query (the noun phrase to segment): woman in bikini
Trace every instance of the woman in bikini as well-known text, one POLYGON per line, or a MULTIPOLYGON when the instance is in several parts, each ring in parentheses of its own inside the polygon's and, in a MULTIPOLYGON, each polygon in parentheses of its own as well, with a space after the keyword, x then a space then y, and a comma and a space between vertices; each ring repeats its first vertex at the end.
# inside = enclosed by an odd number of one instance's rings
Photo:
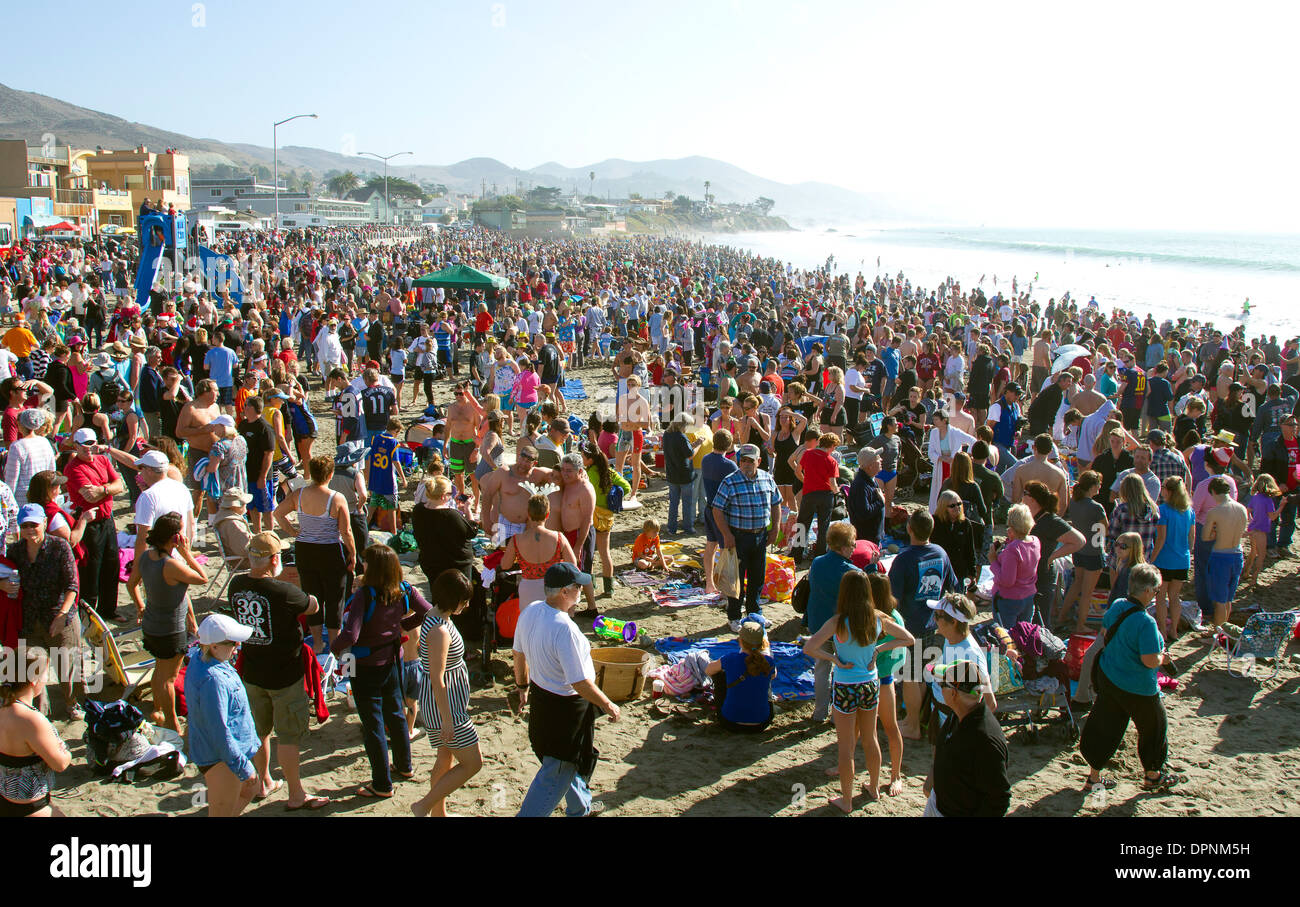
POLYGON ((54 783, 53 774, 68 769, 72 760, 66 745, 50 722, 34 704, 44 689, 48 668, 48 659, 43 649, 29 649, 28 661, 11 677, 0 683, 0 817, 62 817, 62 813, 50 804, 50 791, 54 783))
POLYGON ((571 546, 561 532, 544 527, 550 511, 549 501, 546 495, 539 492, 530 496, 527 507, 527 522, 524 531, 512 537, 507 544, 501 564, 502 571, 518 565, 522 573, 518 588, 520 613, 531 604, 544 600, 543 578, 548 568, 556 563, 566 561, 577 566, 577 561, 571 546))

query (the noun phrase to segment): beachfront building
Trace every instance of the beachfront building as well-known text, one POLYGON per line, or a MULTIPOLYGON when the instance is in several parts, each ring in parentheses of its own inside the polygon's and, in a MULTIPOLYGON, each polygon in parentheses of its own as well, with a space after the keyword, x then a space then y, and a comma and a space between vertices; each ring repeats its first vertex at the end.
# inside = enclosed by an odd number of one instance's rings
POLYGON ((150 152, 146 146, 140 145, 131 150, 119 151, 97 150, 86 158, 91 180, 111 190, 123 191, 129 194, 133 216, 130 226, 134 226, 134 215, 145 198, 165 209, 173 205, 178 212, 188 210, 192 205, 189 157, 174 150, 158 153, 150 152))
MULTIPOLYGON (((238 200, 243 196, 275 192, 275 185, 270 182, 263 182, 252 176, 220 178, 213 177, 195 178, 191 180, 194 205, 213 204, 229 204, 238 205, 238 200)), ((284 194, 288 190, 287 181, 280 179, 280 192, 284 194)))
POLYGON ((422 203, 417 199, 390 195, 386 201, 382 185, 361 187, 346 194, 346 200, 361 202, 368 206, 373 223, 412 226, 421 224, 425 218, 422 203))
MULTIPOLYGON (((322 197, 303 192, 287 192, 282 190, 278 195, 280 215, 313 215, 324 218, 330 226, 346 226, 367 225, 375 222, 369 205, 360 201, 322 197)), ((276 197, 273 190, 247 194, 238 197, 237 206, 242 213, 251 210, 257 214, 274 217, 276 209, 276 197)))
MULTIPOLYGON (((90 236, 99 226, 110 223, 128 227, 134 223, 132 200, 127 192, 96 181, 88 163, 97 156, 95 150, 79 149, 64 145, 30 146, 22 139, 0 140, 0 196, 39 202, 25 207, 31 231, 39 233, 59 226, 58 235, 90 236)), ((16 227, 21 235, 30 235, 20 222, 16 227)))

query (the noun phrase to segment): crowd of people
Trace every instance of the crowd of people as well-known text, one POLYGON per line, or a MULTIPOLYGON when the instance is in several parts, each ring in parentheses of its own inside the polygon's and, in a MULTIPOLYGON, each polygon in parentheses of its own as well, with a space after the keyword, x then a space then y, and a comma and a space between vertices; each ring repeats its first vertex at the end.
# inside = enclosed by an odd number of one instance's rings
MULTIPOLYGON (((480 530, 521 575, 513 670, 540 768, 519 814, 590 814, 596 714, 621 715, 595 682, 589 643, 572 617, 612 594, 614 517, 656 478, 668 488, 667 538, 703 536, 704 591, 715 592, 714 559, 733 551, 738 577, 725 609, 741 653, 708 665, 721 724, 758 735, 773 721, 768 626, 761 597, 768 551, 785 551, 809 577, 806 652, 816 667, 815 723, 834 713, 842 811, 853 809, 856 743, 865 749, 868 800, 901 791, 901 749, 933 708, 929 815, 1002 815, 1010 801, 1005 749, 984 658, 970 634, 981 567, 993 573, 992 613, 1004 627, 1035 619, 1082 631, 1099 584, 1110 586, 1096 703, 1081 742, 1093 786, 1131 718, 1139 728, 1146 787, 1172 787, 1155 672, 1178 633, 1183 583, 1190 584, 1210 633, 1227 623, 1240 581, 1254 582, 1269 557, 1290 556, 1297 510, 1300 344, 1080 304, 1067 297, 1040 304, 1029 291, 989 295, 951 279, 927 289, 897 277, 805 270, 726 247, 666 238, 531 240, 480 229, 409 236, 387 227, 230 236, 212 244, 236 264, 243 293, 186 278, 134 300, 135 249, 110 237, 87 245, 28 241, 0 272, 0 386, 6 454, 0 508, 8 543, 0 583, 3 643, 79 648, 82 603, 110 622, 142 626, 143 646, 158 660, 151 686, 156 722, 177 731, 176 677, 184 662, 190 756, 206 778, 211 815, 233 815, 279 788, 269 766, 273 733, 291 810, 327 805, 303 785, 296 750, 309 728, 301 648, 356 661, 351 686, 372 776, 358 797, 392 798, 395 778, 412 776, 411 725, 418 720, 439 752, 427 794, 411 807, 416 816, 445 816, 448 797, 483 767, 458 616, 470 604, 482 568, 472 545, 480 530), (506 277, 506 290, 414 288, 415 277, 456 262, 506 277), (222 561, 239 565, 225 611, 202 616, 195 597, 222 561), (427 590, 409 581, 392 545, 368 541, 373 532, 413 534, 427 590), (578 368, 604 373, 585 422, 564 390, 578 368), (923 669, 911 653, 923 638, 942 640, 943 663, 923 669), (908 538, 884 577, 876 568, 891 531, 908 538), (877 715, 890 747, 891 781, 881 788, 877 715), (412 436, 420 439, 420 463, 402 462, 412 436)), ((42 667, 6 689, 0 713, 1 806, 15 815, 49 812, 48 783, 17 792, 32 765, 65 769, 42 667)), ((665 567, 656 520, 637 538, 637 566, 665 567)), ((81 719, 80 690, 60 676, 62 718, 81 719)))

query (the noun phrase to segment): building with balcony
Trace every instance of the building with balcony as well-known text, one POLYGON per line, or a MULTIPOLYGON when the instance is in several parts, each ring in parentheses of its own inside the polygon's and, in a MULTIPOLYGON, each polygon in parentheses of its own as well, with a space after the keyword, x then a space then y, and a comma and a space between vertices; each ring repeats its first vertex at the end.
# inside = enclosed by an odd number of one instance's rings
POLYGON ((175 151, 159 153, 150 152, 146 146, 140 145, 130 151, 93 151, 87 159, 91 181, 105 189, 123 191, 129 194, 133 212, 137 211, 145 198, 164 207, 173 206, 179 211, 189 210, 192 204, 189 161, 188 156, 175 151))
MULTIPOLYGON (((209 206, 232 202, 237 203, 240 197, 245 195, 274 194, 276 185, 270 182, 262 182, 251 176, 224 178, 192 178, 191 183, 192 202, 197 206, 209 206)), ((287 182, 281 178, 279 186, 281 194, 287 191, 287 182)))

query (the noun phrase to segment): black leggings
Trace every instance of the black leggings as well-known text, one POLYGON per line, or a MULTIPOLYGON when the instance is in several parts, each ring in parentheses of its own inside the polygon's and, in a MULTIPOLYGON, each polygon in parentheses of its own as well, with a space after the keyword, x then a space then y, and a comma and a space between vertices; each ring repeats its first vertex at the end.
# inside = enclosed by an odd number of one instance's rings
POLYGON ((419 366, 412 366, 413 380, 422 381, 427 405, 433 405, 433 387, 434 375, 432 370, 427 370, 419 366))
POLYGON ((341 543, 319 544, 298 542, 295 547, 295 561, 299 574, 301 587, 306 594, 316 596, 319 604, 319 610, 307 618, 309 626, 319 626, 323 623, 332 630, 340 627, 341 610, 349 572, 341 543))
POLYGON ((1159 695, 1139 695, 1127 692, 1114 685, 1098 666, 1097 697, 1084 728, 1080 742, 1080 752, 1092 768, 1099 772, 1119 748, 1131 719, 1137 729, 1139 758, 1146 772, 1153 773, 1163 769, 1167 756, 1167 717, 1159 695))
POLYGON ((834 491, 804 491, 798 511, 796 533, 802 532, 802 538, 795 540, 803 543, 792 548, 791 554, 797 564, 801 561, 807 547, 807 539, 810 534, 812 516, 817 517, 817 540, 812 550, 812 556, 817 557, 826 552, 826 536, 834 502, 834 491))

